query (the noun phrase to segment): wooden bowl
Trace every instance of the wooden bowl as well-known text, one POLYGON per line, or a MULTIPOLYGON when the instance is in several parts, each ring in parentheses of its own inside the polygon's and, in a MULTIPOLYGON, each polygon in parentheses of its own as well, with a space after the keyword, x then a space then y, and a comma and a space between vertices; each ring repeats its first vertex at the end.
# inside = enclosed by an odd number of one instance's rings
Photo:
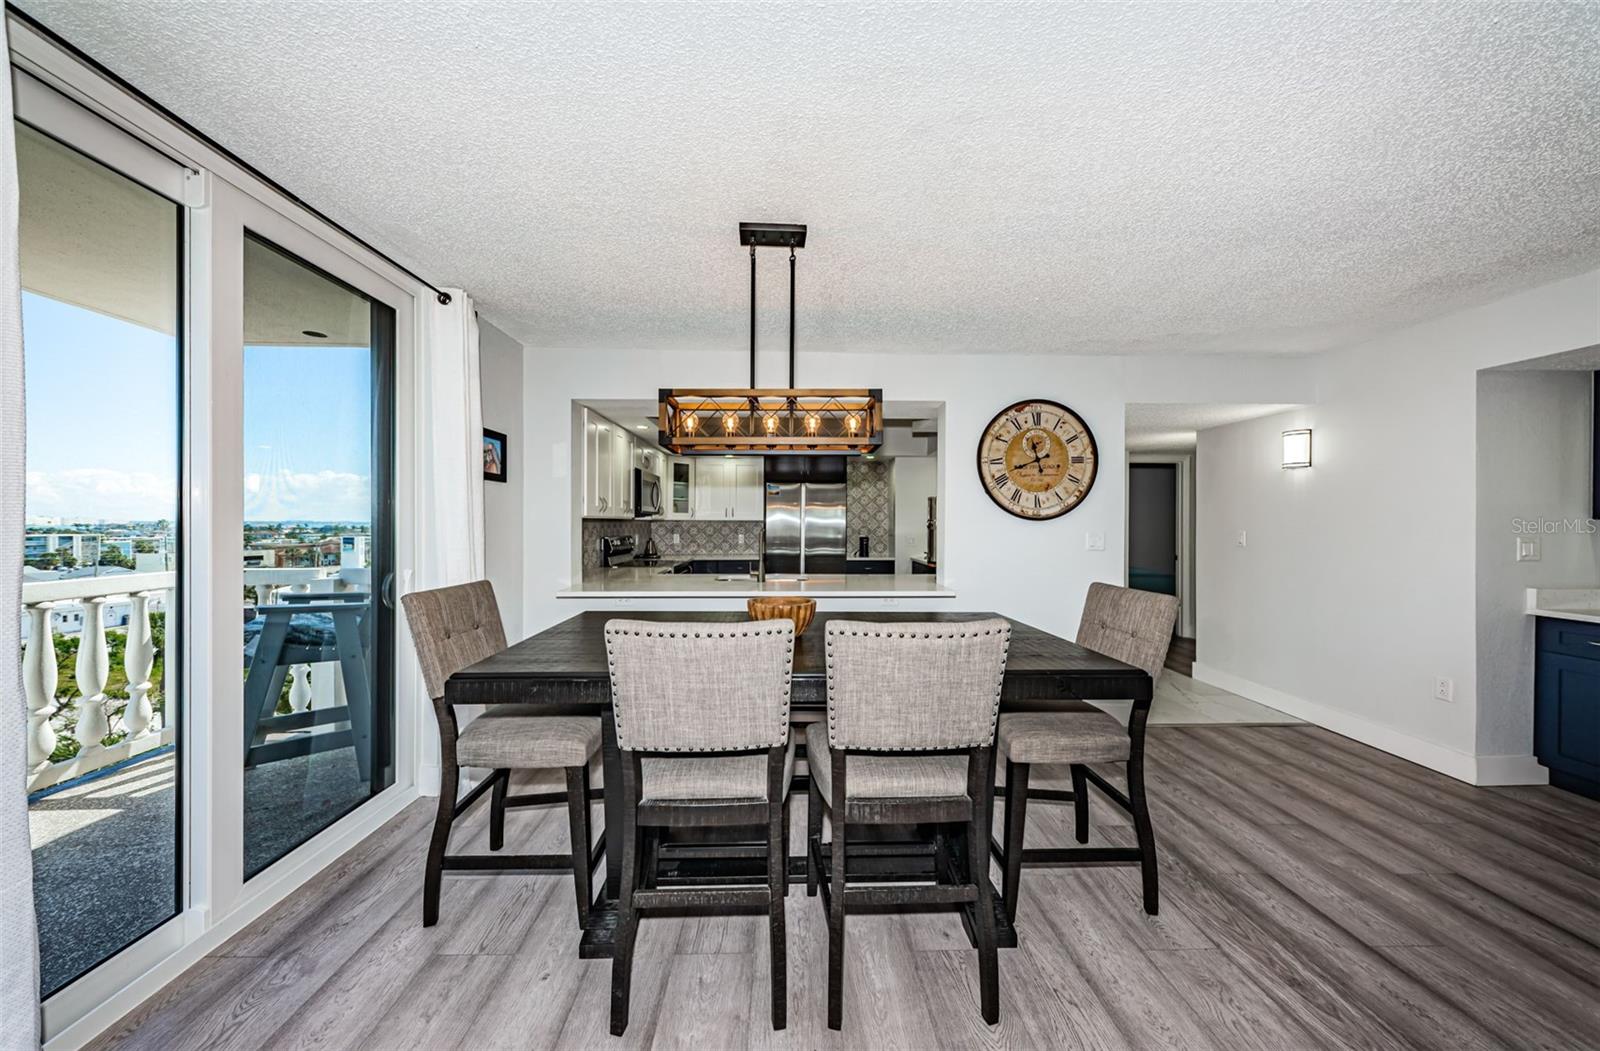
POLYGON ((794 622, 796 636, 802 634, 810 624, 815 614, 816 604, 814 599, 785 596, 774 596, 747 599, 747 611, 752 620, 765 620, 787 618, 794 622))

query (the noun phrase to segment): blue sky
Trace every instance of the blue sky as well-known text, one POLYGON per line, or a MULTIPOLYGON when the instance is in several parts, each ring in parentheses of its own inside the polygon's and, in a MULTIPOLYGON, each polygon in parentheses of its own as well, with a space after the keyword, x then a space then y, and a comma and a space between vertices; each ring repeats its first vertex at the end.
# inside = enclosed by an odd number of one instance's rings
MULTIPOLYGON (((177 518, 178 367, 175 338, 161 332, 25 291, 22 298, 27 375, 27 515, 75 521, 177 518)), ((367 347, 251 347, 245 349, 245 518, 365 521, 370 517, 370 365, 367 347)))

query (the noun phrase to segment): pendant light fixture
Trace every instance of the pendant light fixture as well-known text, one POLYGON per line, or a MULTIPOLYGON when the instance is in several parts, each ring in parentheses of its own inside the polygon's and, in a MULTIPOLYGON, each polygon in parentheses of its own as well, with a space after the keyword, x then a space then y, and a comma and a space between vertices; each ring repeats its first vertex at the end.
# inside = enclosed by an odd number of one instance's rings
POLYGON ((862 454, 878 448, 884 439, 881 389, 796 388, 795 384, 795 315, 796 251, 805 246, 807 226, 794 224, 740 223, 740 243, 750 249, 750 385, 746 388, 676 388, 659 390, 659 443, 673 453, 691 455, 728 454, 862 454), (756 386, 757 249, 764 247, 788 248, 790 268, 788 387, 763 389, 756 386))

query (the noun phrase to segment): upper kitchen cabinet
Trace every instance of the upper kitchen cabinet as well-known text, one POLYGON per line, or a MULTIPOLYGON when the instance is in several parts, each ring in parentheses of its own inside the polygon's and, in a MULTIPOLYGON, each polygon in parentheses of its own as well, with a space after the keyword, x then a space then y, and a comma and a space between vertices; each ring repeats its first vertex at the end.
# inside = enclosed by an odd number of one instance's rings
POLYGON ((583 415, 583 484, 582 511, 584 517, 621 519, 633 517, 633 470, 635 462, 635 441, 626 429, 585 408, 583 415))
POLYGON ((692 518, 759 521, 765 518, 764 463, 760 457, 722 457, 701 459, 694 464, 692 494, 692 518))
POLYGON ((671 457, 668 461, 668 471, 663 477, 663 484, 666 488, 664 507, 665 518, 684 519, 694 517, 693 460, 681 457, 671 457))

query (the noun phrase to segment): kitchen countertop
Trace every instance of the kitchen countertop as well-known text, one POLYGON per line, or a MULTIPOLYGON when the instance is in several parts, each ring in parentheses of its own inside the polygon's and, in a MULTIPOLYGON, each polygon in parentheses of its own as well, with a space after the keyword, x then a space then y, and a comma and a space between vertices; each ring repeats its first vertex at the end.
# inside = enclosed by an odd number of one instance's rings
POLYGON ((956 595, 931 575, 889 574, 858 574, 815 576, 803 581, 775 578, 762 582, 751 579, 719 579, 719 574, 673 574, 669 565, 651 567, 623 567, 586 573, 581 584, 558 591, 557 598, 735 598, 782 594, 873 598, 908 597, 948 598, 956 595))
POLYGON ((1600 588, 1581 589, 1577 588, 1562 589, 1530 588, 1527 592, 1527 613, 1531 615, 1595 623, 1600 623, 1600 588))

